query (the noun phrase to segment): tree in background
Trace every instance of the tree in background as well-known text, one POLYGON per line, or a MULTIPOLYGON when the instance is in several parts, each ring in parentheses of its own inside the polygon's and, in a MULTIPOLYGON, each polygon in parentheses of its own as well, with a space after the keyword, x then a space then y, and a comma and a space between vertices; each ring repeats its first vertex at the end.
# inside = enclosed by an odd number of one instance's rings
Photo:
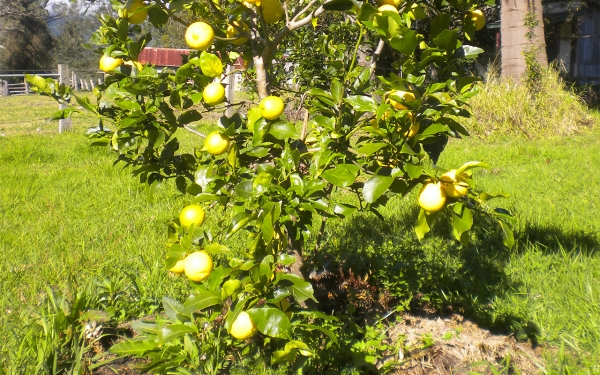
POLYGON ((0 49, 0 67, 5 70, 16 69, 28 70, 49 68, 52 61, 51 55, 54 44, 46 23, 47 12, 45 8, 49 0, 1 0, 0 5, 0 43, 4 48, 0 49))
POLYGON ((55 47, 53 53, 55 63, 60 64, 66 64, 76 70, 98 70, 98 65, 97 56, 94 51, 85 47, 93 31, 97 29, 100 25, 97 15, 98 13, 109 14, 112 12, 110 5, 105 2, 96 2, 93 8, 89 1, 80 0, 75 2, 56 4, 53 10, 57 17, 58 26, 56 34, 54 38, 55 42, 55 47))

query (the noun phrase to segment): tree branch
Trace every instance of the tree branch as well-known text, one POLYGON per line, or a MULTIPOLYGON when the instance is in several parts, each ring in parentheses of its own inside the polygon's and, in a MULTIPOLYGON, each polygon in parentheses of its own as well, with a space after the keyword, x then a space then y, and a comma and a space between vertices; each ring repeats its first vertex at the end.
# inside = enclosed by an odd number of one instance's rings
POLYGON ((381 53, 385 44, 384 40, 380 39, 377 47, 373 54, 372 59, 371 65, 370 66, 371 74, 374 72, 377 66, 377 63, 381 53))
POLYGON ((206 135, 192 128, 187 125, 183 125, 183 128, 189 131, 190 132, 195 134, 203 138, 206 138, 206 135))

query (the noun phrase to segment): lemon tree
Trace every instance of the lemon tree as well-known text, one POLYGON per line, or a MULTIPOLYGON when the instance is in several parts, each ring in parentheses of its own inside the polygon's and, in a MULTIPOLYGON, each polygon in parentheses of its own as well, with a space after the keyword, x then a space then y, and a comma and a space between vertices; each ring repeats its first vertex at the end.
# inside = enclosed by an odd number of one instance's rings
MULTIPOLYGON (((435 218, 450 220, 456 240, 467 246, 477 217, 486 216, 501 227, 506 247, 513 246, 511 213, 488 205, 488 200, 502 195, 483 192, 476 183, 475 169, 489 167, 479 160, 446 169, 436 164, 448 140, 469 136, 460 120, 470 116, 468 100, 477 93, 479 78, 468 70, 482 50, 470 44, 481 22, 473 13, 484 4, 476 0, 438 2, 386 1, 381 4, 350 0, 301 3, 296 1, 147 0, 134 11, 130 2, 113 1, 121 17, 101 16, 102 25, 91 38, 108 74, 103 84, 97 87, 95 100, 77 96, 69 88, 48 80, 38 89, 64 103, 74 98, 77 106, 112 124, 113 130, 91 134, 92 144, 113 149, 120 161, 132 166, 134 175, 147 185, 150 199, 162 183, 173 181, 189 203, 169 222, 164 268, 189 280, 189 297, 182 301, 163 297, 164 316, 136 327, 140 336, 111 347, 112 353, 147 358, 145 369, 160 373, 224 373, 241 353, 256 353, 274 365, 290 362, 295 369, 318 368, 329 360, 319 357, 322 350, 340 345, 336 334, 344 334, 344 321, 313 308, 317 301, 303 265, 306 248, 331 221, 346 219, 360 211, 383 217, 378 211, 396 197, 409 196, 420 211, 415 227, 415 242, 427 234, 435 218), (130 18, 147 11, 147 21, 161 29, 170 18, 187 26, 182 38, 193 50, 180 68, 159 70, 153 65, 136 66, 139 54, 153 37, 130 18), (225 104, 221 81, 226 69, 239 55, 251 62, 244 73, 258 98, 225 104), (200 135, 193 152, 182 152, 177 136, 210 112, 219 113, 218 131, 200 135), (306 121, 296 124, 285 117, 284 110, 291 101, 304 107, 306 121), (297 69, 285 69, 284 54, 297 69), (235 108, 235 114, 226 117, 225 108, 235 108), (383 67, 380 61, 385 54, 390 61, 383 67)), ((55 115, 63 118, 78 110, 75 105, 55 115)), ((373 356, 364 356, 363 365, 375 366, 373 356)))

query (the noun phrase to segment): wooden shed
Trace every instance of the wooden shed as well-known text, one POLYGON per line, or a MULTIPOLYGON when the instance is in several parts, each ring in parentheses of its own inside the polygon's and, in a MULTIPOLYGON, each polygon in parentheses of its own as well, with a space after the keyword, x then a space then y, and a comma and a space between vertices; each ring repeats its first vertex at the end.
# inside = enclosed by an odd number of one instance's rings
POLYGON ((572 80, 582 83, 596 85, 600 85, 600 0, 565 1, 547 0, 543 2, 546 33, 547 52, 549 61, 556 61, 563 65, 572 80))

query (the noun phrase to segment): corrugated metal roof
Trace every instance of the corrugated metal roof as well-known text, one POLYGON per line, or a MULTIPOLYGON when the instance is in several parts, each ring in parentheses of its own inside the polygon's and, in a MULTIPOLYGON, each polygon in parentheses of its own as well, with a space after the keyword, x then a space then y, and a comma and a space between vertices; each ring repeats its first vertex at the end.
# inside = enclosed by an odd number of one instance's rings
POLYGON ((148 47, 141 51, 138 57, 138 61, 143 64, 150 63, 162 67, 176 67, 181 66, 183 60, 182 55, 189 55, 192 50, 184 49, 151 48, 148 47))
MULTIPOLYGON (((148 47, 142 50, 138 56, 138 61, 143 64, 150 63, 159 67, 178 67, 182 65, 183 59, 182 55, 189 55, 192 50, 185 49, 154 48, 148 47)), ((234 64, 234 69, 243 70, 244 68, 243 58, 239 57, 234 64)))

